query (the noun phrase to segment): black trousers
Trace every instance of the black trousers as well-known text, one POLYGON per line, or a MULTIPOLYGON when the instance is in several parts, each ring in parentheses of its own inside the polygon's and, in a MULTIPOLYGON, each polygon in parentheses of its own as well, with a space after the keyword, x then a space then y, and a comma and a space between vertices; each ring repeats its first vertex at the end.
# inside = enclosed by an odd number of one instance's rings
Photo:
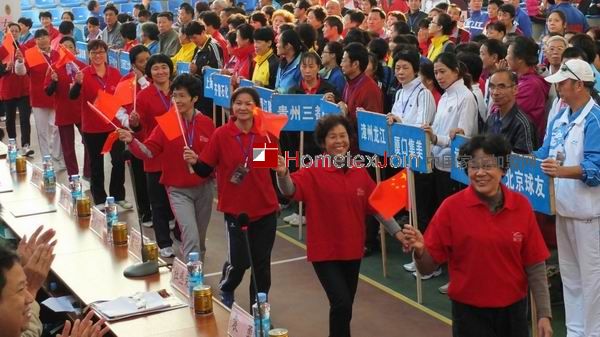
POLYGON ((453 337, 529 337, 527 314, 527 297, 513 304, 503 308, 480 308, 457 302, 452 300, 453 337))
POLYGON ((151 205, 152 221, 157 243, 160 248, 164 248, 172 246, 172 240, 170 236, 169 221, 174 218, 166 191, 163 184, 162 186, 159 181, 162 172, 146 172, 146 180, 149 199, 151 205))
POLYGON ((140 217, 143 222, 150 221, 151 215, 151 210, 147 187, 146 176, 143 166, 143 160, 137 158, 132 155, 127 150, 126 155, 126 159, 130 160, 131 165, 130 167, 132 176, 131 176, 134 190, 135 189, 136 204, 139 218, 140 217))
POLYGON ((350 322, 352 318, 352 307, 357 288, 361 260, 350 260, 348 261, 333 261, 313 262, 313 266, 318 278, 326 293, 330 304, 329 319, 329 337, 350 337, 350 322))
POLYGON ((422 173, 414 172, 415 189, 417 213, 417 223, 421 232, 425 231, 436 210, 437 202, 437 198, 433 197, 435 194, 435 180, 433 174, 422 173))
MULTIPOLYGON (((275 238, 277 220, 276 213, 271 213, 249 224, 248 229, 249 243, 252 256, 252 261, 254 266, 258 292, 263 292, 268 294, 271 284, 271 253, 275 238)), ((224 264, 220 286, 220 290, 224 292, 233 292, 241 282, 246 271, 250 266, 250 262, 247 251, 244 235, 237 224, 236 217, 229 214, 225 214, 225 222, 227 229, 227 236, 229 249, 228 258, 224 264)), ((252 282, 250 282, 250 304, 255 304, 256 294, 252 282)))
POLYGON ((30 145, 30 138, 31 128, 30 123, 31 107, 29 101, 29 96, 23 96, 23 97, 11 99, 3 101, 6 113, 6 127, 9 138, 16 138, 17 135, 16 130, 16 116, 17 108, 19 111, 19 118, 21 134, 21 146, 30 145))
MULTIPOLYGON (((107 195, 105 191, 104 184, 105 177, 104 170, 104 156, 100 153, 109 133, 83 133, 83 139, 87 148, 89 155, 91 171, 90 183, 91 187, 91 192, 94 200, 94 204, 100 204, 105 202, 107 195)), ((124 148, 124 143, 120 141, 116 141, 110 151, 112 168, 111 172, 109 190, 110 195, 114 197, 116 201, 125 200, 125 165, 123 156, 124 148)))
POLYGON ((460 190, 460 184, 456 181, 452 180, 449 172, 442 171, 435 168, 434 167, 432 172, 435 195, 434 194, 435 199, 434 210, 437 210, 443 201, 449 196, 460 190))

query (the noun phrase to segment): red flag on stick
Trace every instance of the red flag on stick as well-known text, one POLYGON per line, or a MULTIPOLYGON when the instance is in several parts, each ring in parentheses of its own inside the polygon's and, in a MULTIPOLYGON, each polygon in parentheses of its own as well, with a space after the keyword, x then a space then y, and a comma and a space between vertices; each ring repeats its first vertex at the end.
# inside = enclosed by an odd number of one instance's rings
POLYGON ((135 98, 136 82, 136 78, 134 72, 124 78, 117 84, 114 95, 115 98, 119 103, 122 106, 128 105, 133 103, 135 98))
POLYGON ((24 57, 29 67, 34 67, 41 64, 48 63, 45 57, 42 53, 40 49, 36 47, 33 47, 26 50, 25 53, 24 57))
POLYGON ((15 44, 16 45, 13 35, 9 31, 6 35, 5 33, 4 39, 2 45, 6 50, 8 54, 8 55, 4 57, 3 62, 6 63, 13 61, 16 50, 15 44))
POLYGON ((106 117, 104 113, 102 112, 90 102, 88 101, 87 100, 88 107, 96 113, 106 122, 112 125, 115 129, 119 129, 119 127, 106 117))
POLYGON ((114 143, 118 140, 118 135, 117 131, 114 131, 109 134, 103 146, 101 153, 103 155, 110 152, 114 143))
POLYGON ((108 93, 103 90, 99 90, 97 97, 94 103, 94 106, 107 117, 108 120, 112 121, 116 115, 121 106, 120 101, 119 103, 115 96, 108 93))
POLYGON ((175 104, 172 104, 169 110, 165 113, 159 116, 156 116, 155 119, 157 123, 169 141, 176 139, 181 136, 183 136, 182 131, 179 125, 180 124, 179 115, 176 109, 175 104))
POLYGON ((283 114, 276 114, 267 112, 255 106, 253 113, 255 125, 257 129, 261 135, 266 136, 270 134, 274 136, 279 139, 281 130, 284 128, 288 121, 287 115, 283 114))
POLYGON ((54 64, 56 69, 60 69, 68 63, 74 61, 76 58, 74 54, 69 50, 65 47, 63 45, 59 45, 58 47, 58 51, 59 57, 58 61, 54 64))
POLYGON ((369 204, 380 214, 386 219, 392 218, 396 213, 408 206, 408 191, 407 174, 406 169, 404 169, 392 177, 378 184, 369 197, 369 204))

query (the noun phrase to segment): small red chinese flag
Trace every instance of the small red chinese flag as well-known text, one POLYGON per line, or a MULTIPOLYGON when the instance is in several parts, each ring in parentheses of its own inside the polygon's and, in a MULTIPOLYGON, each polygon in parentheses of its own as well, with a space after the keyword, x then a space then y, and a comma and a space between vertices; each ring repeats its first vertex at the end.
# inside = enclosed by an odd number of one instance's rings
POLYGON ((119 104, 123 106, 133 104, 134 100, 136 82, 135 73, 131 73, 126 76, 117 84, 114 95, 119 104))
POLYGON ((26 50, 24 55, 26 62, 29 67, 34 67, 41 64, 47 63, 45 57, 42 53, 40 49, 36 47, 33 47, 26 50))
POLYGON ((8 33, 4 35, 4 39, 2 45, 5 49, 8 54, 4 57, 3 62, 6 63, 13 61, 16 49, 15 45, 15 41, 12 34, 8 33))
POLYGON ((108 93, 103 90, 99 90, 97 97, 94 103, 94 106, 107 117, 108 120, 112 121, 116 115, 121 106, 117 99, 112 95, 108 93))
POLYGON ((74 54, 69 50, 65 47, 63 45, 59 45, 58 48, 59 59, 54 63, 56 69, 62 68, 64 66, 68 63, 74 61, 76 58, 74 54))
POLYGON ((256 106, 253 112, 255 126, 261 135, 266 136, 270 134, 279 139, 281 130, 284 128, 288 121, 288 116, 284 114, 276 114, 267 112, 257 107, 256 106))
POLYGON ((109 134, 103 146, 101 153, 103 155, 110 152, 114 143, 114 142, 118 140, 118 135, 117 131, 114 131, 109 134))
POLYGON ((383 181, 376 186, 369 198, 369 204, 380 214, 386 219, 390 219, 397 213, 408 206, 408 186, 406 169, 404 169, 389 179, 383 181))
POLYGON ((171 141, 178 138, 178 137, 182 136, 182 132, 179 126, 179 122, 178 120, 180 117, 175 107, 175 104, 172 104, 170 109, 165 113, 159 116, 155 117, 156 122, 163 132, 168 140, 171 141))

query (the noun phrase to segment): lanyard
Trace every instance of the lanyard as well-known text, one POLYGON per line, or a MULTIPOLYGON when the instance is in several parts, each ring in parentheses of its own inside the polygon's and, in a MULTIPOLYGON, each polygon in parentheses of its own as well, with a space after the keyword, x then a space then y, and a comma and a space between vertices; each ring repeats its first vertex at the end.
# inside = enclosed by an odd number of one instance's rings
POLYGON ((164 107, 165 107, 165 111, 167 111, 169 110, 171 105, 171 101, 168 99, 166 97, 160 89, 155 85, 155 89, 157 90, 159 98, 160 98, 162 102, 164 107))
POLYGON ((191 122, 189 122, 184 119, 185 127, 186 125, 186 137, 188 144, 189 148, 193 147, 193 144, 195 132, 195 119, 196 113, 195 111, 192 117, 191 122), (190 128, 191 130, 191 136, 190 133, 190 128))
POLYGON ((403 89, 401 93, 400 100, 401 103, 402 101, 403 106, 401 118, 404 118, 405 114, 405 109, 406 111, 407 106, 416 90, 420 88, 421 87, 421 83, 417 84, 419 85, 416 85, 409 95, 409 96, 405 102, 403 99, 405 90, 403 89))
POLYGON ((96 74, 95 78, 102 88, 104 91, 106 88, 106 82, 102 79, 96 74))
POLYGON ((236 139, 240 146, 243 155, 244 167, 247 167, 248 161, 249 156, 253 146, 255 136, 256 135, 252 134, 250 140, 249 145, 245 150, 241 139, 242 138, 238 135, 237 134, 236 139))

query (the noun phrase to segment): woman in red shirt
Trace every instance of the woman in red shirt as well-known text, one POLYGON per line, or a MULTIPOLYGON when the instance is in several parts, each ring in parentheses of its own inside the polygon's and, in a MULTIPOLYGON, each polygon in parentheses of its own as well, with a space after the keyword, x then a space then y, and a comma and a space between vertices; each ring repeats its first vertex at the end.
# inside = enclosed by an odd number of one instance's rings
POLYGON ((227 73, 236 75, 247 80, 252 78, 254 51, 253 34, 254 30, 252 25, 247 24, 243 24, 237 27, 236 38, 236 47, 231 50, 231 57, 228 63, 227 73))
POLYGON ((315 161, 314 167, 304 168, 290 175, 284 158, 280 156, 277 171, 279 189, 282 193, 306 204, 307 232, 306 240, 307 246, 307 259, 312 263, 316 273, 328 297, 330 304, 329 336, 342 337, 350 337, 350 323, 352 315, 352 306, 357 287, 360 265, 363 254, 366 230, 365 225, 367 215, 374 214, 397 240, 403 241, 401 229, 393 218, 386 220, 374 213, 367 200, 376 186, 365 167, 343 167, 334 162, 334 157, 339 155, 344 156, 349 150, 352 129, 348 120, 343 116, 333 115, 320 119, 314 132, 317 142, 331 160, 315 161))
MULTIPOLYGON (((224 263, 222 277, 220 283, 221 301, 230 308, 234 301, 234 291, 241 282, 245 272, 250 267, 244 236, 239 226, 238 219, 243 212, 249 219, 248 232, 258 292, 268 293, 271 283, 270 263, 271 253, 275 238, 277 218, 276 213, 279 209, 278 201, 271 179, 270 169, 256 167, 252 159, 253 145, 257 143, 263 144, 271 142, 257 130, 254 122, 253 111, 255 107, 260 107, 260 97, 254 88, 244 87, 234 91, 231 97, 232 116, 227 123, 216 130, 207 146, 199 156, 193 151, 187 151, 184 155, 199 176, 208 177, 216 169, 218 193, 218 210, 224 213, 228 234, 228 260, 224 263)), ((250 303, 254 303, 256 298, 256 290, 251 286, 250 295, 250 303)))
MULTIPOLYGON (((87 147, 89 155, 91 171, 91 191, 95 205, 101 205, 105 202, 107 195, 104 188, 104 158, 101 151, 109 134, 115 131, 113 126, 88 106, 87 102, 94 103, 100 89, 112 95, 121 77, 119 70, 107 64, 107 58, 108 46, 103 40, 91 40, 87 46, 88 53, 91 65, 78 72, 75 76, 75 83, 68 94, 71 99, 81 99, 81 124, 83 132, 83 140, 87 147)), ((110 195, 114 197, 119 205, 130 205, 125 199, 125 167, 123 158, 124 144, 118 141, 113 144, 111 151, 111 160, 112 166, 109 190, 110 195)))
POLYGON ((404 231, 406 243, 414 249, 413 257, 420 274, 427 275, 437 269, 439 265, 447 262, 451 281, 448 290, 448 295, 452 301, 453 327, 453 337, 501 336, 528 337, 527 298, 530 289, 536 304, 538 336, 552 337, 550 299, 548 289, 545 262, 549 255, 530 203, 522 194, 510 190, 500 182, 509 167, 509 157, 512 147, 502 135, 474 136, 460 151, 459 158, 465 159, 470 186, 445 199, 429 224, 424 237, 418 229, 405 225, 404 231))
MULTIPOLYGON (((75 76, 79 71, 88 65, 76 59, 53 71, 47 73, 45 81, 45 91, 48 96, 54 96, 55 124, 58 128, 60 137, 60 142, 67 171, 69 176, 79 174, 79 168, 77 160, 74 141, 75 141, 74 126, 81 132, 81 103, 80 99, 73 100, 69 98, 69 90, 74 81, 75 76)), ((66 36, 61 39, 59 43, 76 55, 75 41, 72 37, 66 36)), ((91 173, 89 159, 87 153, 87 149, 84 152, 84 172, 83 176, 89 179, 91 173)))
POLYGON ((171 86, 173 101, 181 116, 185 134, 172 140, 168 139, 160 126, 155 127, 143 143, 133 137, 133 133, 127 130, 119 129, 119 139, 128 144, 132 154, 141 159, 152 159, 159 156, 161 163, 161 174, 160 183, 166 186, 171 206, 181 230, 182 236, 183 255, 186 262, 190 252, 200 253, 203 262, 206 249, 205 239, 212 208, 214 186, 212 177, 202 178, 190 171, 190 165, 186 163, 184 154, 186 149, 194 152, 201 152, 205 147, 214 131, 214 126, 211 119, 194 109, 194 104, 198 99, 197 95, 200 91, 201 83, 190 74, 182 74, 175 78, 171 86), (186 142, 192 149, 185 146, 186 142))

